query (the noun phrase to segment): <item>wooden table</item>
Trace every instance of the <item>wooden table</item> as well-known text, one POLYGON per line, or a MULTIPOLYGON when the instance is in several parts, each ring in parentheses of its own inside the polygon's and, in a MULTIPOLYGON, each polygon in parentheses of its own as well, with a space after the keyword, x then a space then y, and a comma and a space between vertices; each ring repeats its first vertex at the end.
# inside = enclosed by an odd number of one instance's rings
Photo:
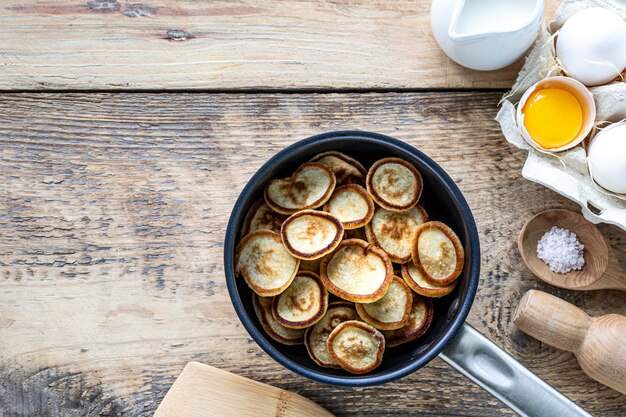
MULTIPOLYGON (((521 64, 491 73, 472 72, 455 65, 439 51, 430 34, 427 1, 257 1, 201 2, 189 0, 140 3, 111 0, 26 2, 6 0, 0 5, 0 204, 0 416, 151 415, 187 361, 197 360, 305 395, 339 416, 381 415, 511 416, 512 412, 438 359, 413 375, 379 387, 352 389, 320 385, 286 370, 263 353, 240 324, 227 296, 222 265, 223 236, 231 207, 248 178, 269 157, 287 145, 312 134, 339 129, 360 129, 393 135, 431 155, 456 180, 470 204, 479 227, 483 256, 479 291, 468 321, 548 382, 596 416, 626 415, 626 397, 587 378, 572 355, 551 348, 513 329, 511 316, 521 295, 532 287, 553 293, 596 315, 612 312, 626 314, 626 295, 615 291, 573 292, 548 287, 524 268, 514 240, 523 223, 536 212, 553 207, 577 208, 573 203, 519 176, 526 154, 506 144, 494 119, 501 93, 510 86, 521 64)), ((621 260, 626 260, 626 233, 604 224, 600 228, 621 260)), ((558 2, 547 1, 549 16, 558 2)))

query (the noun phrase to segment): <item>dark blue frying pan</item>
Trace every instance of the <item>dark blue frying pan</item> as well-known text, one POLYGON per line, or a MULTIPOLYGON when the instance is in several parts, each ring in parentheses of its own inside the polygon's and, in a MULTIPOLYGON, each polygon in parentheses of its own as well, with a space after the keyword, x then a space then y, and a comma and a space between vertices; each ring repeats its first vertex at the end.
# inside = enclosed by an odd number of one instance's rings
POLYGON ((302 140, 281 151, 264 164, 251 178, 236 201, 227 228, 224 247, 225 275, 230 296, 235 309, 245 328, 264 351, 285 367, 310 379, 324 383, 347 386, 364 386, 380 384, 400 378, 421 368, 438 355, 458 370, 501 400, 520 415, 537 416, 590 416, 587 413, 529 371, 465 322, 478 286, 481 262, 478 233, 470 208, 457 186, 444 170, 429 157, 406 143, 384 135, 358 131, 341 131, 322 134, 302 140), (262 197, 264 185, 272 178, 288 177, 300 165, 316 154, 331 150, 340 151, 357 159, 367 167, 380 158, 392 156, 403 158, 415 165, 422 174, 424 186, 421 202, 432 220, 439 220, 450 226, 459 236, 465 251, 465 265, 454 292, 440 299, 434 299, 435 312, 432 325, 426 334, 416 341, 387 349, 381 366, 366 375, 352 375, 342 370, 323 368, 313 362, 303 346, 284 346, 267 336, 257 319, 252 306, 251 291, 243 279, 236 279, 234 272, 234 254, 243 220, 252 203, 262 197))

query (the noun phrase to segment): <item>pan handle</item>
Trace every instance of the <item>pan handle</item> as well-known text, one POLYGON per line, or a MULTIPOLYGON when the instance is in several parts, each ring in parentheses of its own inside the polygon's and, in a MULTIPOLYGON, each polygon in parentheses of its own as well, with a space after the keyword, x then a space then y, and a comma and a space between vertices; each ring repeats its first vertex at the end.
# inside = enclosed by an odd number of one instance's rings
POLYGON ((453 340, 438 356, 447 363, 501 401, 521 416, 526 417, 559 416, 564 417, 577 416, 592 417, 592 416, 526 368, 503 350, 465 322, 453 340))

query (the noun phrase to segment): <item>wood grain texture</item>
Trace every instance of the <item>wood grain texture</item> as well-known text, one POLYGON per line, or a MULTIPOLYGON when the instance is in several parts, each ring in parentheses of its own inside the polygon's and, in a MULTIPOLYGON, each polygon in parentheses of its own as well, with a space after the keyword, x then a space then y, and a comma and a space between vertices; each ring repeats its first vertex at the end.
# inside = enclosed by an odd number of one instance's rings
MULTIPOLYGON (((626 293, 615 291, 572 292, 548 286, 526 271, 516 246, 517 234, 526 220, 539 211, 558 207, 576 209, 576 205, 547 189, 519 177, 525 154, 507 145, 494 118, 500 93, 438 93, 408 94, 84 94, 0 94, 0 388, 0 408, 6 416, 151 415, 188 360, 196 360, 303 395, 339 416, 381 415, 474 416, 513 415, 507 408, 437 359, 413 375, 380 387, 351 389, 318 384, 298 376, 275 363, 252 341, 238 320, 227 295, 222 266, 223 237, 230 210, 246 181, 270 156, 294 141, 324 131, 356 128, 392 135, 422 149, 444 167, 465 194, 478 224, 483 256, 479 291, 468 321, 540 376, 596 416, 626 415, 626 397, 586 377, 571 353, 556 350, 514 329, 511 323, 519 299, 531 287, 543 290, 578 305, 593 317, 609 313, 626 314, 626 293)), ((622 263, 626 260, 626 235, 616 227, 601 225, 600 229, 622 263)))
MULTIPOLYGON (((209 90, 240 89, 370 89, 510 87, 520 68, 521 62, 498 72, 482 72, 467 70, 452 62, 439 49, 430 31, 430 0, 353 0, 343 1, 291 0, 245 0, 206 2, 187 0, 140 1, 106 0, 53 0, 43 1, 3 0, 0 4, 0 90, 95 89, 137 89, 148 90, 181 89, 209 90)), ((559 0, 546 0, 546 15, 552 17, 559 0)))

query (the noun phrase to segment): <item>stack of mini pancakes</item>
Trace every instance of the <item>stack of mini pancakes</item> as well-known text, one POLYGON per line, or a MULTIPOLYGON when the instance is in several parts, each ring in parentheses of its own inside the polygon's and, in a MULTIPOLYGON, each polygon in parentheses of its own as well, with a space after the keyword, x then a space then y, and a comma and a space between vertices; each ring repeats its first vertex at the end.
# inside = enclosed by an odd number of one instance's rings
POLYGON ((269 180, 264 189, 264 198, 253 204, 245 218, 235 258, 236 271, 254 292, 254 309, 261 324, 271 338, 285 345, 304 344, 310 356, 319 366, 344 369, 355 374, 370 372, 380 364, 385 348, 416 340, 424 334, 432 322, 434 306, 429 298, 445 296, 453 290, 464 265, 464 253, 457 235, 445 224, 429 220, 426 211, 418 204, 423 188, 422 176, 413 165, 399 158, 386 158, 376 161, 368 171, 359 161, 341 153, 332 151, 317 155, 294 171, 291 178, 269 180), (338 299, 329 303, 329 294, 338 299))

